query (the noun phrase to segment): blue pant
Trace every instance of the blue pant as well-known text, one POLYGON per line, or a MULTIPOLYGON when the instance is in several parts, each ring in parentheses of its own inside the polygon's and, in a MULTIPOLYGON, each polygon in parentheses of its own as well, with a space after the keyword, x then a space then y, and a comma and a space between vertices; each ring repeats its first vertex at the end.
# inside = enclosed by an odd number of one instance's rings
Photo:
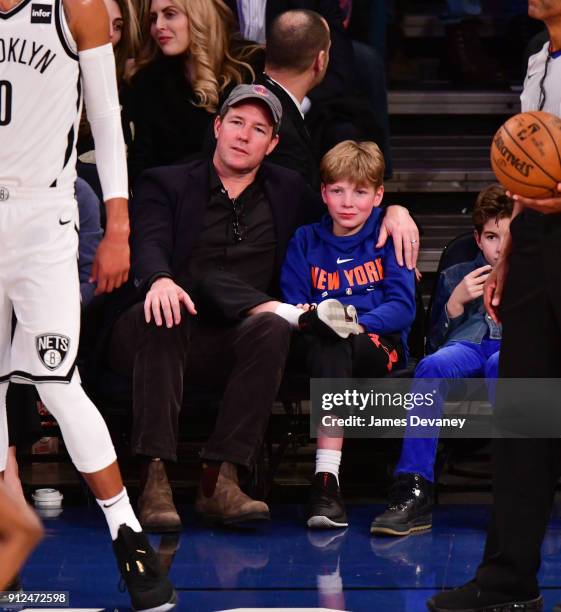
MULTIPOLYGON (((454 379, 459 378, 481 378, 496 379, 498 375, 498 364, 500 340, 484 339, 480 344, 464 341, 455 342, 420 360, 414 375, 415 379, 432 378, 454 379)), ((428 480, 434 482, 434 466, 438 437, 426 438, 407 437, 407 432, 404 438, 400 459, 393 475, 404 473, 418 473, 428 480)), ((442 412, 442 402, 436 403, 431 409, 432 416, 439 416, 442 412)), ((494 384, 489 390, 492 402, 494 398, 494 384)), ((443 393, 439 393, 437 397, 443 397, 443 393)), ((414 383, 412 391, 416 392, 414 383)))

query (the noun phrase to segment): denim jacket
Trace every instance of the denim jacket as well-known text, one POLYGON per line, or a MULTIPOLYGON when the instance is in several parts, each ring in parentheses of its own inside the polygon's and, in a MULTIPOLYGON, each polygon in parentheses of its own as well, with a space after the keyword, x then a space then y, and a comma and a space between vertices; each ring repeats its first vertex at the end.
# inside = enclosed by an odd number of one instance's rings
POLYGON ((452 319, 448 316, 446 305, 455 287, 462 281, 465 276, 474 270, 487 264, 481 252, 475 259, 469 262, 457 264, 446 269, 441 273, 438 282, 432 310, 429 333, 427 337, 427 353, 431 353, 449 343, 459 341, 467 341, 479 344, 488 333, 490 339, 500 340, 502 332, 501 324, 496 324, 486 312, 482 296, 465 305, 463 314, 452 319))

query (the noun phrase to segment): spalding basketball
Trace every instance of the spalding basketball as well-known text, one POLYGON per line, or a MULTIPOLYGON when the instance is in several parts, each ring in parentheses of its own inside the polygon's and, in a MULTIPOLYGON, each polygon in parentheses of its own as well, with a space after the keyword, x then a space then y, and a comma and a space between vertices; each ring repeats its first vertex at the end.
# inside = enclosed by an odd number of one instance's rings
POLYGON ((497 179, 506 190, 524 197, 537 199, 558 196, 557 184, 561 182, 561 119, 549 113, 538 111, 519 113, 512 117, 501 126, 494 136, 491 148, 491 165, 497 179))

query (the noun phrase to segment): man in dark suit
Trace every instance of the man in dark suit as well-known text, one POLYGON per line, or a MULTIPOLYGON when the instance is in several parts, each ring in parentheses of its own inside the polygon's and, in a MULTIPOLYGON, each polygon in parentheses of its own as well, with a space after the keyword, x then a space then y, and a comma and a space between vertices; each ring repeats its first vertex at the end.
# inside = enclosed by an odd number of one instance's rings
MULTIPOLYGON (((345 31, 343 23, 344 17, 337 0, 249 0, 256 1, 260 4, 266 1, 266 9, 264 14, 266 35, 268 40, 271 24, 280 14, 290 10, 302 9, 314 11, 322 16, 329 26, 332 45, 328 70, 323 81, 309 94, 313 103, 334 98, 348 92, 352 87, 354 75, 354 55, 351 41, 345 31)), ((246 3, 239 0, 225 0, 226 4, 230 7, 242 27, 247 21, 247 17, 240 13, 246 3)))
POLYGON ((199 281, 217 271, 227 270, 263 292, 274 291, 287 244, 295 228, 317 216, 317 198, 295 172, 260 162, 277 146, 281 107, 277 99, 278 114, 273 118, 268 105, 273 95, 257 85, 254 93, 231 108, 228 100, 215 125, 217 145, 213 160, 196 161, 186 165, 153 169, 144 173, 137 183, 132 209, 133 265, 134 283, 145 300, 127 309, 114 325, 109 348, 110 361, 114 369, 133 378, 133 450, 144 462, 139 503, 140 519, 149 529, 174 531, 181 528, 163 463, 176 460, 179 415, 185 384, 190 381, 224 389, 216 426, 202 453, 204 468, 195 506, 200 514, 226 525, 270 518, 267 505, 246 496, 238 485, 238 467, 251 467, 261 447, 263 436, 282 375, 290 338, 290 325, 281 317, 271 313, 252 316, 232 324, 216 323, 207 312, 197 312, 191 296, 199 281))
POLYGON ((270 161, 295 170, 314 188, 319 188, 318 164, 315 159, 310 136, 305 123, 303 108, 307 94, 323 80, 329 65, 330 37, 328 24, 318 13, 311 11, 294 10, 286 12, 275 19, 269 31, 266 52, 265 72, 257 77, 256 82, 264 85, 277 96, 283 107, 283 119, 279 133, 280 139, 279 144, 271 154, 270 161))

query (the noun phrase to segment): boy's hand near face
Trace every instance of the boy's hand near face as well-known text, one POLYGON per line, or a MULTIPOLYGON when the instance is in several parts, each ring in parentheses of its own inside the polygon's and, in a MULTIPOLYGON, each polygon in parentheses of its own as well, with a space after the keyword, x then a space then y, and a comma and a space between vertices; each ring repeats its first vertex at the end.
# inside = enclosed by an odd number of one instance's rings
POLYGON ((463 314, 465 305, 478 298, 483 295, 484 285, 492 269, 491 265, 486 265, 476 269, 466 275, 460 283, 454 289, 446 305, 447 312, 450 318, 455 318, 463 314))

